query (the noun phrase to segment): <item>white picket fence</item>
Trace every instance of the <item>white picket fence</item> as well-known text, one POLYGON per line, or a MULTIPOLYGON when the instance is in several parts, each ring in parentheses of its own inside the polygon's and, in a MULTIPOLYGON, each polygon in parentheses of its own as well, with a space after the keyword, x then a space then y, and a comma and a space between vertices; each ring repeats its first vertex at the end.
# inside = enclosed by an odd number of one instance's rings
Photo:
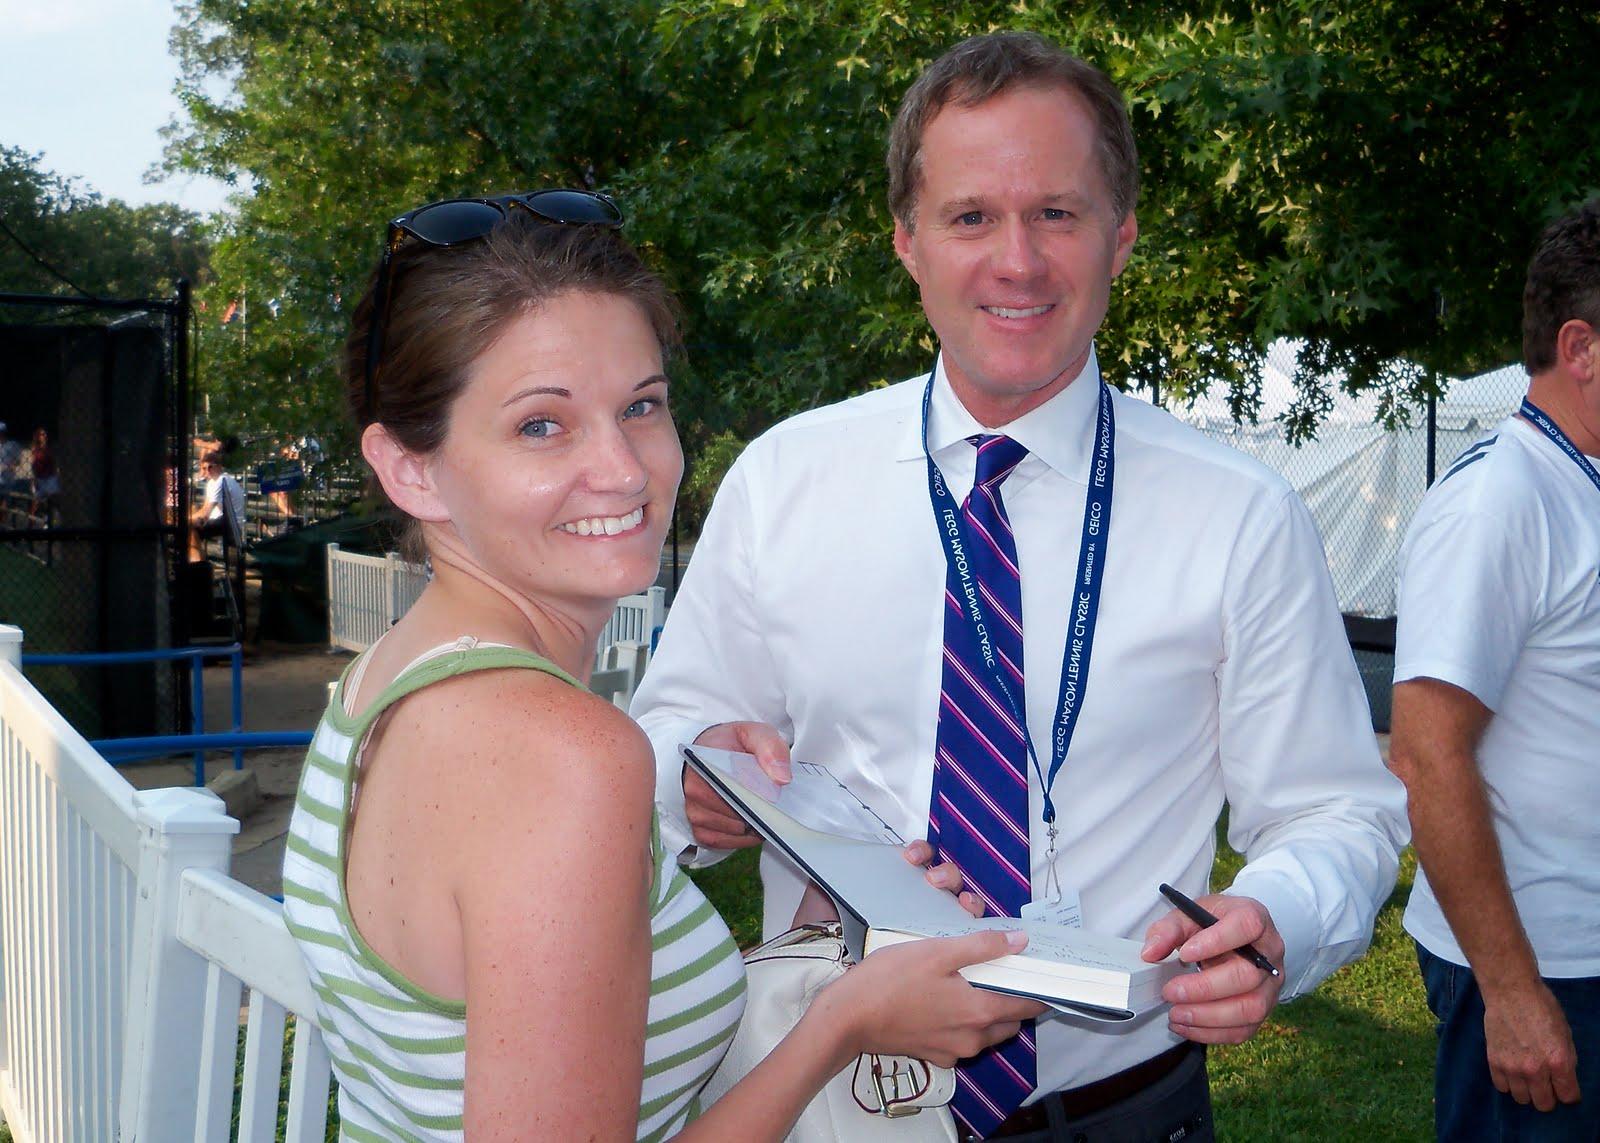
MULTIPOLYGON (((327 572, 330 645, 357 652, 367 649, 409 610, 428 582, 424 567, 404 561, 396 552, 376 557, 343 551, 336 543, 327 545, 327 572)), ((597 644, 596 670, 607 669, 614 644, 636 644, 645 648, 647 657, 655 635, 666 619, 665 588, 651 587, 646 592, 620 599, 597 644)))
POLYGON ((654 637, 664 623, 666 614, 665 589, 657 585, 640 594, 620 599, 597 644, 597 656, 602 660, 613 644, 630 643, 644 647, 647 652, 653 649, 654 637))
POLYGON ((136 792, 29 684, 20 671, 21 631, 0 624, 0 1110, 17 1143, 164 1143, 181 1140, 268 1143, 275 1138, 286 1013, 296 1014, 286 1139, 306 1143, 324 1138, 331 1072, 300 955, 283 924, 280 905, 227 877, 231 837, 239 827, 209 790, 189 788, 136 792), (230 1136, 242 989, 250 988, 239 1131, 230 1136))
POLYGON ((373 644, 409 609, 426 585, 428 572, 422 566, 406 562, 394 551, 380 557, 342 551, 337 543, 329 543, 326 548, 330 646, 360 652, 373 644))

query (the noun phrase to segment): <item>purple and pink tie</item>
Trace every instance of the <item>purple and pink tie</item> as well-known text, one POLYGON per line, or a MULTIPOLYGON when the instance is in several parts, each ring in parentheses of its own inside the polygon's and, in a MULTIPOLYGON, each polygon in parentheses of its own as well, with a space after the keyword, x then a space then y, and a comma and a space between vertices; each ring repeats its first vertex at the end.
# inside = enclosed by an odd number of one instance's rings
MULTIPOLYGON (((939 861, 952 861, 961 869, 967 886, 984 902, 986 915, 1018 916, 1022 906, 1031 900, 1027 757, 1024 730, 990 672, 963 601, 958 574, 953 567, 947 574, 943 664, 929 833, 939 861)), ((1024 704, 1020 574, 1015 544, 999 488, 1028 452, 1022 445, 1000 434, 968 438, 978 448, 974 488, 961 508, 968 562, 979 596, 991 646, 1018 707, 1024 704)), ((952 1110, 978 1137, 984 1137, 1015 1110, 1036 1086, 1036 1051, 1031 1020, 1016 1037, 960 1064, 952 1110)))

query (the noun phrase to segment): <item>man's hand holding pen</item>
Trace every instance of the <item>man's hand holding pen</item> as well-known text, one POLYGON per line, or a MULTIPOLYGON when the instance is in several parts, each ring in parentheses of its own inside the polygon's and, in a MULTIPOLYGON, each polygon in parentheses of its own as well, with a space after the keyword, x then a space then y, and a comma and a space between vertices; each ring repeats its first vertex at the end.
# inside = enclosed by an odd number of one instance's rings
POLYGON ((1142 954, 1147 961, 1159 961, 1176 949, 1181 960, 1202 966, 1199 973, 1181 975, 1166 984, 1162 997, 1171 1004, 1168 1026, 1177 1034, 1197 1043, 1240 1043, 1251 1037, 1276 1004, 1284 979, 1257 966, 1243 950, 1252 946, 1272 965, 1282 965, 1285 947, 1266 907, 1253 898, 1215 894, 1199 898, 1197 903, 1217 919, 1215 925, 1205 926, 1176 908, 1149 926, 1142 954))

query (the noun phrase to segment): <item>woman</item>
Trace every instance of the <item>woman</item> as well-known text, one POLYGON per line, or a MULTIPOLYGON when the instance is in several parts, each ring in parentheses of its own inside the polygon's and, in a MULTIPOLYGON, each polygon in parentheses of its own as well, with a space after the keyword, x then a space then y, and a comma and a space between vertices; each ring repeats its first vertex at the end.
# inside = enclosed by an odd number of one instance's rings
POLYGON ((41 425, 34 431, 30 453, 30 462, 33 484, 33 497, 29 514, 36 517, 52 513, 60 491, 60 481, 56 463, 47 430, 41 425))
POLYGON ((915 1054, 948 1062, 1012 1034, 1039 1006, 972 990, 956 967, 1013 951, 1021 936, 994 934, 885 949, 829 987, 770 1059, 696 1119, 695 1094, 720 1057, 743 1009, 742 963, 720 918, 661 848, 653 819, 654 768, 647 740, 626 716, 582 687, 614 600, 653 583, 682 467, 662 358, 676 331, 665 289, 616 233, 622 218, 609 198, 552 190, 497 200, 432 204, 392 223, 384 260, 356 314, 347 366, 366 459, 430 559, 434 579, 405 618, 348 670, 318 730, 302 781, 285 866, 286 915, 305 952, 341 1085, 341 1122, 350 1139, 779 1139, 823 1082, 863 1050, 915 1054))

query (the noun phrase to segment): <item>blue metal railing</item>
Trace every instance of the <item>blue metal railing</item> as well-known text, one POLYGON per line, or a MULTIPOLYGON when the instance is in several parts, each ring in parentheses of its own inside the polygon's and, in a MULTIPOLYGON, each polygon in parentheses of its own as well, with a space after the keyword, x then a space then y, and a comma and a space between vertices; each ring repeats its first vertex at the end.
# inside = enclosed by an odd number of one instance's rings
POLYGON ((308 731, 262 731, 137 737, 91 741, 91 745, 114 765, 194 751, 196 758, 196 786, 204 785, 203 755, 211 750, 230 750, 234 754, 236 770, 242 767, 242 751, 246 749, 308 747, 314 735, 308 731))
POLYGON ((206 747, 199 744, 201 739, 218 737, 204 733, 205 703, 202 661, 227 657, 231 660, 231 733, 241 735, 243 722, 242 649, 239 643, 226 646, 140 650, 136 651, 57 654, 26 653, 22 655, 22 666, 104 666, 150 662, 190 661, 192 735, 100 740, 90 743, 116 765, 193 750, 197 786, 204 786, 204 756, 206 749, 232 748, 235 769, 243 768, 243 751, 249 744, 206 747), (168 743, 174 741, 188 744, 158 750, 151 746, 138 750, 119 750, 118 743, 168 743))

